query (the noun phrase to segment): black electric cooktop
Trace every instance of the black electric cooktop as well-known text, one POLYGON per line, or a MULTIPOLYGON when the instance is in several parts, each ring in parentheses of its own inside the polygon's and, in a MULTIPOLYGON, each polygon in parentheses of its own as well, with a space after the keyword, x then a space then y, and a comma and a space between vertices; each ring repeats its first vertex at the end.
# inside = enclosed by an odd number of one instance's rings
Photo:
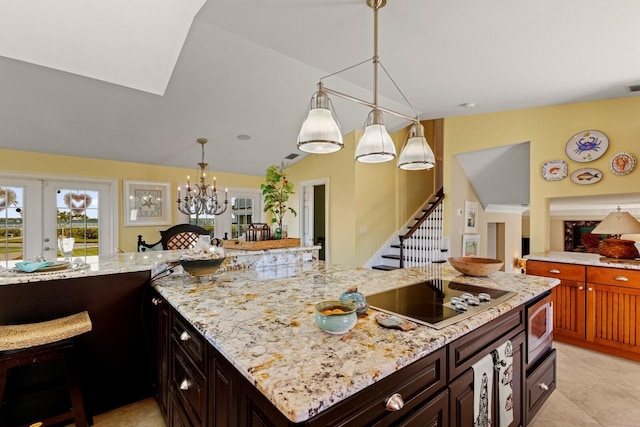
POLYGON ((487 309, 497 305, 511 297, 515 293, 500 290, 438 279, 433 279, 427 281, 366 296, 366 300, 371 307, 381 311, 397 315, 422 324, 438 329, 467 318, 487 309), (484 293, 490 297, 490 301, 482 300, 477 305, 467 304, 466 310, 456 309, 451 301, 452 296, 459 298, 465 293, 477 298, 479 294, 484 293))

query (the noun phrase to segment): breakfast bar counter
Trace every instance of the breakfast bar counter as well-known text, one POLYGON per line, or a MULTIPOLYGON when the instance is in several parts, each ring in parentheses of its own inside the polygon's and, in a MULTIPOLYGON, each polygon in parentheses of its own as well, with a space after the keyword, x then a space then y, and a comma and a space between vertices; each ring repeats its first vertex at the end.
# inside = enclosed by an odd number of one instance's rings
POLYGON ((529 301, 550 290, 559 280, 498 272, 488 277, 463 276, 446 263, 386 272, 341 266, 331 266, 318 261, 287 266, 226 272, 212 276, 212 280, 176 274, 153 282, 154 288, 211 346, 292 423, 306 422, 344 399, 360 392, 404 367, 425 358, 486 324, 513 313, 529 301), (438 330, 422 325, 408 332, 383 328, 373 319, 376 311, 372 309, 360 316, 354 329, 342 335, 331 335, 321 330, 314 322, 314 307, 317 302, 336 299, 349 288, 356 287, 365 295, 424 281, 432 278, 448 280, 515 292, 511 298, 474 316, 438 330))

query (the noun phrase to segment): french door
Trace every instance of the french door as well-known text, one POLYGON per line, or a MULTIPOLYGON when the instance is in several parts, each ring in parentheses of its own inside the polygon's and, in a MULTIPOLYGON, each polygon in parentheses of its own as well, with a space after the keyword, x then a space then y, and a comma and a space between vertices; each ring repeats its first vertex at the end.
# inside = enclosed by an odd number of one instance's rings
POLYGON ((89 262, 101 253, 112 253, 117 245, 117 181, 77 179, 73 177, 50 177, 37 179, 21 176, 1 175, 0 180, 0 267, 8 267, 21 260, 32 260, 40 256, 48 260, 55 260, 60 258, 56 240, 59 236, 74 237, 76 242, 73 253, 73 258, 79 257, 89 262))

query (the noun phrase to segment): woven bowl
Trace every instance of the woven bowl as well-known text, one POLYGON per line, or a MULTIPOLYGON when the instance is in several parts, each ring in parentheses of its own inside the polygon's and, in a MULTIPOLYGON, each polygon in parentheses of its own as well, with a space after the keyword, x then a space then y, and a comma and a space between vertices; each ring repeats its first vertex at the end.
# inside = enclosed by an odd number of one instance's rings
POLYGON ((500 270, 504 264, 503 260, 489 258, 467 257, 452 257, 448 259, 449 263, 458 271, 469 276, 487 276, 500 270))
POLYGON ((215 273, 223 262, 224 262, 225 258, 223 257, 221 258, 208 259, 198 260, 187 260, 183 259, 179 260, 180 263, 184 270, 191 275, 198 277, 211 275, 215 273))

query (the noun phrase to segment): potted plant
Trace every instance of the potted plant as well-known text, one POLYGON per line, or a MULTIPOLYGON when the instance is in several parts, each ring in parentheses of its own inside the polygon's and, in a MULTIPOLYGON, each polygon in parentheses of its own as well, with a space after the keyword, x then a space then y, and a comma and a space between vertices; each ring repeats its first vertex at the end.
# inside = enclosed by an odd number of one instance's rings
POLYGON ((294 186, 287 178, 288 169, 284 163, 280 165, 275 165, 269 166, 266 170, 266 183, 260 185, 264 199, 264 211, 272 214, 271 223, 277 223, 277 227, 273 236, 277 239, 282 238, 282 224, 285 213, 290 212, 295 216, 297 215, 296 211, 287 204, 290 195, 295 194, 293 190, 294 186))

